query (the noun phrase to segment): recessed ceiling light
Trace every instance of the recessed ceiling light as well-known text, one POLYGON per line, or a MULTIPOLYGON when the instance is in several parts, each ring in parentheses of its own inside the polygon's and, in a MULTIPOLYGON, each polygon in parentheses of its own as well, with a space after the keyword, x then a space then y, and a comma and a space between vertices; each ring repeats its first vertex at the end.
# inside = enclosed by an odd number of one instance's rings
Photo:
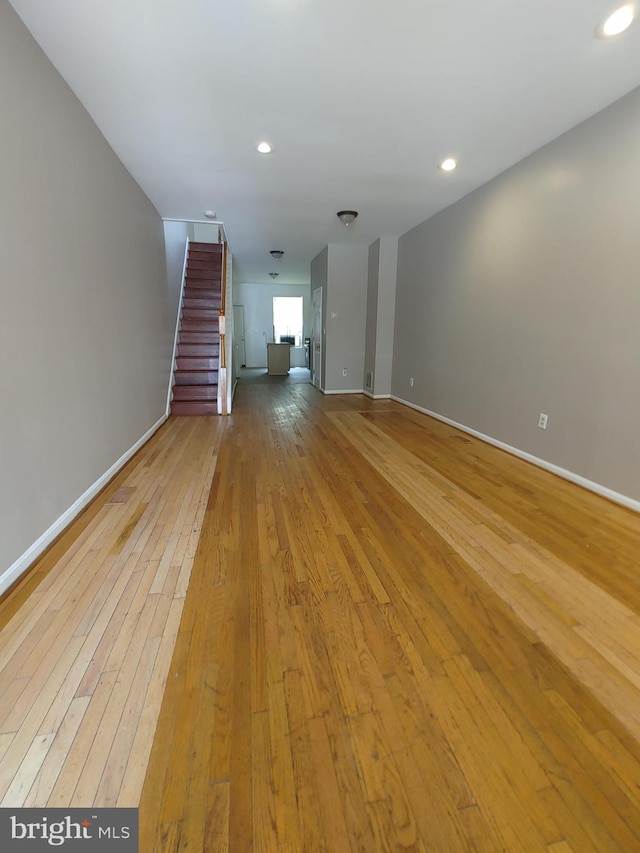
POLYGON ((609 38, 620 34, 629 28, 635 17, 635 9, 634 4, 628 4, 619 8, 615 11, 597 28, 596 33, 599 37, 609 38))
POLYGON ((262 154, 269 154, 272 150, 271 145, 265 141, 261 141, 257 147, 257 151, 262 154))
POLYGON ((439 168, 443 171, 448 172, 452 171, 457 167, 457 163, 455 159, 451 158, 448 158, 441 162, 439 168))

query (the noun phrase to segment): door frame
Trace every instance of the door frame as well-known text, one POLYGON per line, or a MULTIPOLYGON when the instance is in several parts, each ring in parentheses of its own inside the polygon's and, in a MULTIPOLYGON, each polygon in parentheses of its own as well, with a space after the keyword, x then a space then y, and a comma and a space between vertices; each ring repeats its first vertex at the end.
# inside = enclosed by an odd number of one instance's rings
POLYGON ((322 331, 323 327, 322 316, 322 287, 318 287, 312 291, 312 325, 311 348, 311 384, 319 390, 322 388, 322 372, 323 338, 322 331))
POLYGON ((234 345, 236 349, 235 355, 236 357, 236 379, 240 374, 241 367, 246 367, 246 348, 245 335, 244 312, 244 305, 233 305, 233 311, 234 345))

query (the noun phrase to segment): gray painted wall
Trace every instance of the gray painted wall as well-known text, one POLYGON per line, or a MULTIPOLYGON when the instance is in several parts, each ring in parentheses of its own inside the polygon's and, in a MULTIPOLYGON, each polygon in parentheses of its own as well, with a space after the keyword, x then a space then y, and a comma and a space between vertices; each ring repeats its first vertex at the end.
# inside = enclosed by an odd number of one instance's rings
POLYGON ((627 96, 537 152, 469 196, 400 238, 392 389, 395 395, 632 498, 640 500, 640 396, 638 392, 640 364, 640 166, 640 89, 627 96), (536 428, 540 411, 550 415, 547 431, 536 428))
MULTIPOLYGON (((242 305, 244 309, 246 367, 267 367, 267 342, 273 342, 273 297, 280 296, 303 297, 303 318, 304 326, 303 337, 309 337, 311 332, 311 301, 309 284, 293 285, 234 283, 234 305, 242 305)), ((291 366, 305 366, 304 347, 292 347, 291 352, 291 366)))
POLYGON ((364 372, 363 387, 369 393, 373 393, 373 384, 369 387, 366 381, 368 371, 373 377, 375 373, 375 366, 377 339, 378 305, 379 266, 380 254, 380 239, 369 245, 367 291, 365 338, 364 372))
POLYGON ((368 274, 368 246, 361 244, 329 244, 327 260, 327 284, 323 306, 326 331, 324 351, 324 390, 331 391, 363 390, 365 347, 368 274), (343 377, 343 369, 347 369, 347 375, 343 377))
MULTIPOLYGON (((320 374, 320 387, 323 391, 325 387, 326 355, 326 317, 328 274, 328 261, 329 247, 327 246, 312 260, 310 269, 311 289, 312 294, 317 289, 322 289, 322 356, 321 360, 322 364, 320 374)), ((313 333, 313 317, 312 319, 312 335, 313 333)), ((317 373, 317 364, 315 368, 317 373)))
POLYGON ((162 219, 116 157, 75 96, 58 75, 5 0, 0 0, 0 114, 3 118, 0 169, 0 358, 0 574, 16 563, 44 532, 164 415, 175 321, 167 289, 162 219))
POLYGON ((190 223, 168 220, 163 223, 164 231, 165 253, 167 276, 167 308, 174 322, 177 318, 184 265, 186 245, 190 230, 190 223))
POLYGON ((373 386, 367 390, 375 396, 390 396, 391 390, 395 310, 398 244, 398 238, 382 237, 369 247, 369 270, 367 294, 367 317, 365 359, 365 374, 362 385, 366 388, 366 372, 370 370, 373 374, 373 386))

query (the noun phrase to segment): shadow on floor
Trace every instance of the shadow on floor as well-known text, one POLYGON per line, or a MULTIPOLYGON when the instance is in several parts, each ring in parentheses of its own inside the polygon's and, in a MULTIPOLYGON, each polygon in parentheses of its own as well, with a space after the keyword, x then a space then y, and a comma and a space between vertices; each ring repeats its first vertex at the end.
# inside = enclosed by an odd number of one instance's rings
POLYGON ((238 384, 254 384, 258 383, 271 384, 280 384, 284 383, 288 384, 305 383, 310 383, 310 372, 307 368, 299 367, 292 367, 287 375, 269 375, 266 368, 241 368, 240 374, 238 378, 238 384))

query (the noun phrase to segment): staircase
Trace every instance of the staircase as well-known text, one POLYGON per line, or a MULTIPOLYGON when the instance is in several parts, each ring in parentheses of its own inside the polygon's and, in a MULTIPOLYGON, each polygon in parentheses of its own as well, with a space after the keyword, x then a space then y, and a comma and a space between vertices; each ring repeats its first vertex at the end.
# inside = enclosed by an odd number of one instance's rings
POLYGON ((218 375, 220 342, 219 337, 219 314, 221 306, 222 268, 222 245, 216 244, 191 242, 189 246, 179 334, 176 355, 171 413, 181 415, 204 415, 217 414, 218 375))

